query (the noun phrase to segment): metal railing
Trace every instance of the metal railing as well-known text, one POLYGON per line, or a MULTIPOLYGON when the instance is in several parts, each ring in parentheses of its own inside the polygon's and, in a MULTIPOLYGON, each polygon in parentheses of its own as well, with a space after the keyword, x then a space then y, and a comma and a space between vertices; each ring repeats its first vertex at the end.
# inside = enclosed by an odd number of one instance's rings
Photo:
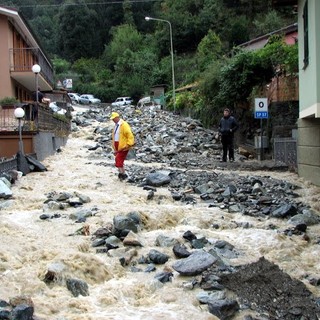
POLYGON ((290 138, 274 138, 274 157, 275 161, 280 161, 294 168, 297 168, 297 143, 296 139, 290 138))
POLYGON ((2 161, 0 161, 0 174, 7 172, 11 170, 17 170, 18 165, 17 162, 17 158, 13 158, 11 159, 6 159, 2 161))
MULTIPOLYGON (((58 115, 54 113, 47 105, 33 103, 35 104, 23 104, 22 107, 25 112, 25 116, 22 122, 22 133, 27 131, 28 133, 32 132, 47 131, 53 132, 57 136, 67 136, 71 129, 71 117, 58 115)), ((7 132, 18 131, 18 120, 15 118, 14 113, 15 106, 3 106, 1 111, 0 124, 0 132, 7 132)))

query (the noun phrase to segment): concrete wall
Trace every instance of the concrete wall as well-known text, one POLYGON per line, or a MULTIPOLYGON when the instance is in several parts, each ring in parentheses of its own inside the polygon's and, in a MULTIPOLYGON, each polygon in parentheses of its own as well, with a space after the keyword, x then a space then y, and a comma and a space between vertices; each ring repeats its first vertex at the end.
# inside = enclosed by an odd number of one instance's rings
POLYGON ((299 95, 300 99, 299 104, 298 139, 297 151, 298 165, 298 175, 320 187, 320 40, 319 36, 320 30, 320 22, 318 18, 320 15, 320 0, 308 0, 308 31, 309 57, 309 64, 305 66, 303 61, 304 57, 304 37, 303 10, 307 0, 298 0, 298 7, 299 41, 299 95))
POLYGON ((308 118, 304 119, 298 119, 298 149, 297 151, 298 155, 298 171, 299 175, 309 181, 318 186, 320 186, 320 118, 308 118))
POLYGON ((37 155, 37 160, 41 161, 45 159, 47 157, 54 154, 58 148, 65 145, 67 142, 67 137, 56 137, 53 133, 49 132, 41 132, 35 136, 34 139, 34 148, 35 152, 37 155))
POLYGON ((298 17, 299 25, 299 86, 300 108, 300 118, 310 117, 311 116, 320 117, 318 104, 320 101, 320 42, 319 36, 320 28, 320 22, 318 18, 320 14, 320 0, 308 0, 308 28, 309 60, 309 64, 305 67, 303 62, 304 56, 304 43, 303 10, 306 0, 299 0, 299 13, 298 17))

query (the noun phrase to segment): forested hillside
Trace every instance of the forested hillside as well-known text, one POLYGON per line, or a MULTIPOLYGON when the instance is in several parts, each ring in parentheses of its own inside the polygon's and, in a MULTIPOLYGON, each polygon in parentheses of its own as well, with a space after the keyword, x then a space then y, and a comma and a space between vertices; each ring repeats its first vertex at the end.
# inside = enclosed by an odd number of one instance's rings
MULTIPOLYGON (((260 63, 256 61, 257 57, 241 53, 239 57, 235 47, 240 44, 260 35, 276 30, 296 22, 296 15, 290 7, 275 12, 271 0, 127 0, 120 1, 93 0, 1 0, 0 4, 18 8, 27 20, 54 64, 57 79, 72 78, 75 91, 93 93, 107 103, 119 95, 130 95, 136 100, 149 92, 150 86, 157 84, 167 84, 170 91, 172 87, 169 26, 165 21, 145 20, 146 15, 171 22, 174 53, 176 88, 194 82, 200 83, 199 90, 189 97, 177 97, 177 106, 183 108, 191 107, 203 112, 218 107, 222 104, 234 102, 234 95, 219 89, 227 88, 237 79, 231 79, 230 85, 221 83, 227 75, 230 65, 240 69, 245 60, 251 73, 259 69, 263 69, 264 79, 251 80, 250 87, 241 99, 247 99, 254 86, 266 81, 265 74, 272 75, 271 65, 267 66, 267 54, 259 54, 260 63)), ((285 52, 281 39, 277 39, 278 45, 268 52, 275 53, 281 49, 285 52)), ((277 55, 280 63, 285 59, 277 55)), ((247 86, 246 80, 242 79, 247 86)))

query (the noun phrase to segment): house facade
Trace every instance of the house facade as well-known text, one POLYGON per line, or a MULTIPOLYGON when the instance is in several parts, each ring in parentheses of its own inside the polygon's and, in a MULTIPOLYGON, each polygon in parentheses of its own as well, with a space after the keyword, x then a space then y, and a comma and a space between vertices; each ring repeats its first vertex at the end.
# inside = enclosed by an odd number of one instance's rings
POLYGON ((42 68, 38 75, 38 84, 41 90, 45 91, 49 91, 53 89, 53 67, 49 59, 41 48, 35 36, 32 32, 27 23, 17 10, 10 8, 0 7, 0 36, 1 40, 0 45, 0 84, 0 100, 6 97, 16 97, 20 102, 31 100, 32 93, 35 89, 36 84, 35 79, 35 75, 32 71, 32 66, 37 64, 42 68))
POLYGON ((249 51, 252 50, 256 50, 261 49, 266 46, 271 36, 275 35, 279 35, 283 36, 284 40, 284 41, 287 45, 291 45, 295 44, 298 40, 298 25, 299 24, 295 23, 293 24, 288 26, 261 36, 253 39, 244 43, 239 45, 239 47, 249 51))
POLYGON ((47 156, 54 153, 60 146, 65 144, 70 128, 70 123, 69 119, 63 121, 55 118, 52 111, 47 104, 38 103, 33 101, 33 94, 38 86, 43 93, 53 93, 54 81, 54 76, 52 63, 43 50, 28 24, 23 17, 16 9, 0 6, 0 93, 0 158, 10 158, 15 156, 19 150, 19 131, 22 131, 22 143, 25 154, 36 154, 38 160, 42 160, 47 156), (24 108, 25 115, 21 121, 15 118, 14 111, 17 106, 24 108), (9 99, 19 101, 19 106, 17 103, 5 104, 9 99), (40 71, 34 69, 35 73, 32 70, 35 65, 40 66, 40 71))
POLYGON ((298 131, 298 144, 297 148, 298 162, 298 175, 310 181, 314 184, 320 186, 320 19, 320 0, 273 0, 275 6, 283 6, 287 5, 298 6, 298 28, 299 58, 299 108, 298 131))

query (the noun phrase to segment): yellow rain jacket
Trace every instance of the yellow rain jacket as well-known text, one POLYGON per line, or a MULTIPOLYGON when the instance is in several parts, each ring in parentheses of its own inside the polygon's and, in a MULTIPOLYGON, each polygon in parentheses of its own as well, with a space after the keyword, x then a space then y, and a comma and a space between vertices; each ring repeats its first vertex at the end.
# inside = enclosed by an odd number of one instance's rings
MULTIPOLYGON (((134 136, 131 129, 130 125, 125 121, 121 119, 119 122, 119 142, 118 151, 125 150, 127 150, 134 146, 135 140, 134 141, 134 136)), ((114 128, 112 131, 112 147, 115 151, 114 134, 114 128)))

